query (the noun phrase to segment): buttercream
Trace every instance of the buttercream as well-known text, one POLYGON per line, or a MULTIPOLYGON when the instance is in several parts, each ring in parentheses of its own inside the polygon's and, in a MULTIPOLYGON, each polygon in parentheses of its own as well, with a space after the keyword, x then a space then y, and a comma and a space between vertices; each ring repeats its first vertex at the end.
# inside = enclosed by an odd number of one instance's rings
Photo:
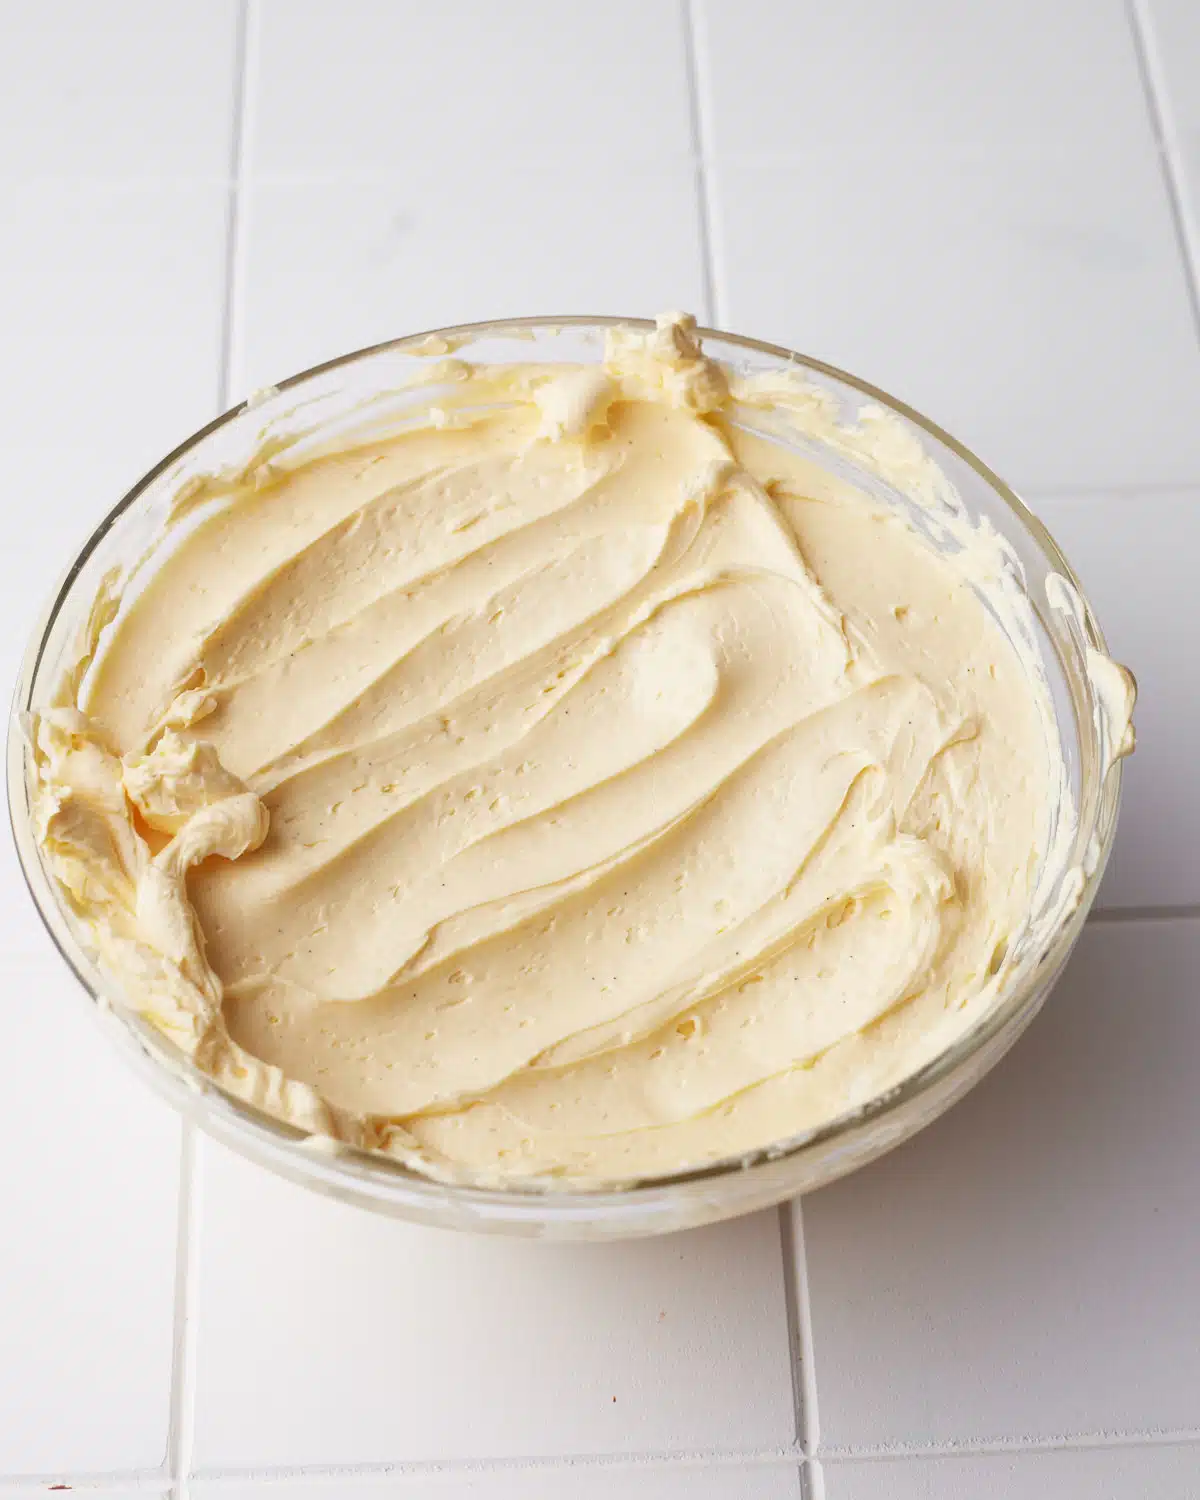
MULTIPOLYGON (((887 412, 841 428, 825 399, 785 375, 739 379, 705 357, 690 319, 675 314, 650 333, 616 331, 598 368, 452 366, 455 391, 404 431, 290 463, 273 448, 247 469, 186 490, 174 520, 213 506, 126 594, 104 593, 56 707, 34 721, 37 835, 64 892, 126 996, 228 1090, 323 1137, 392 1153, 433 1176, 491 1182, 614 1183, 750 1152, 823 1122, 899 1081, 951 1042, 1004 992, 1028 943, 1037 890, 1074 827, 1067 781, 1029 616, 1000 538, 968 522, 938 470, 887 412), (838 481, 782 441, 771 422, 803 428, 906 489, 924 525, 838 481)), ((1114 755, 1131 748, 1132 685, 1106 657, 1096 669, 1114 755)))

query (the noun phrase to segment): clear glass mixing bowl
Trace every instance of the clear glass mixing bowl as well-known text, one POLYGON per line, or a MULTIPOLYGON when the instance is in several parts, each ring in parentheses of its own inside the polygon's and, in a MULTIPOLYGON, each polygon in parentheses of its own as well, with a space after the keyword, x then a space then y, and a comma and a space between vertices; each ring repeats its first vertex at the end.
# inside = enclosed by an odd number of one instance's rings
MULTIPOLYGON (((243 465, 269 435, 315 430, 332 438, 370 413, 386 430, 427 394, 412 386, 419 361, 433 366, 448 354, 474 362, 598 362, 608 327, 652 327, 637 319, 552 317, 473 324, 390 341, 295 375, 216 419, 166 457, 107 514, 80 550, 33 632, 19 678, 8 739, 8 793, 13 832, 25 877, 46 927, 92 1003, 91 1009, 130 1062, 167 1100, 210 1135, 274 1172, 321 1192, 389 1214, 440 1226, 552 1238, 612 1239, 680 1229, 751 1211, 820 1186, 885 1152, 937 1117, 993 1066, 1038 1012, 1079 934, 1105 865, 1117 822, 1122 764, 1110 764, 1086 663, 1087 648, 1106 651, 1103 636, 1078 582, 1053 539, 1008 486, 963 446, 918 413, 861 380, 780 347, 705 329, 705 351, 743 373, 794 370, 832 396, 847 423, 868 403, 894 412, 954 485, 971 516, 985 515, 1011 543, 1024 569, 1025 587, 1037 620, 1079 819, 1073 863, 1089 872, 1081 899, 999 1003, 943 1054, 888 1092, 826 1124, 763 1150, 689 1172, 640 1181, 618 1191, 503 1191, 445 1185, 422 1177, 385 1157, 317 1142, 221 1092, 154 1028, 130 1010, 88 953, 82 933, 43 863, 30 818, 31 769, 24 729, 24 713, 47 705, 105 572, 130 568, 157 539, 172 501, 189 478, 243 465), (1046 583, 1056 575, 1074 585, 1082 604, 1075 621, 1051 605, 1046 583)), ((818 444, 801 445, 830 469, 877 496, 903 504, 878 478, 818 444)))

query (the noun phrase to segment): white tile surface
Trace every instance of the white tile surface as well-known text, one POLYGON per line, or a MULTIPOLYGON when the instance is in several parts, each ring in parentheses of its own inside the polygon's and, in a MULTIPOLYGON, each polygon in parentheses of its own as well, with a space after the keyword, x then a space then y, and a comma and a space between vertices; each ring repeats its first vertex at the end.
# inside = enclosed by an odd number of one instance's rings
MULTIPOLYGON (((436 159, 447 182, 469 201, 490 177, 504 178, 512 161, 553 161, 564 185, 600 164, 686 154, 690 149, 681 11, 675 0, 610 0, 601 13, 551 0, 511 0, 505 5, 455 3, 431 6, 419 0, 346 0, 333 15, 325 0, 263 0, 256 42, 250 165, 254 173, 346 177, 382 173, 408 180, 421 163, 436 159)), ((521 197, 515 189, 510 202, 519 209, 521 197)))
POLYGON ((714 117, 716 147, 720 151, 783 153, 814 150, 833 160, 851 151, 992 155, 1128 144, 1147 135, 1141 88, 1123 0, 1009 0, 997 5, 962 5, 959 0, 911 0, 904 4, 846 0, 836 5, 780 5, 771 0, 744 0, 739 6, 704 0, 704 73, 714 117))
POLYGON ((781 159, 720 159, 714 170, 723 219, 719 235, 724 320, 728 325, 826 359, 893 391, 970 444, 1005 477, 1027 489, 1181 482, 1200 477, 1200 362, 1174 230, 1154 153, 1133 144, 1128 149, 1061 156, 963 158, 871 153, 840 164, 831 150, 781 159))
POLYGON ((775 1463, 753 1465, 656 1467, 578 1466, 540 1470, 524 1468, 473 1474, 425 1474, 368 1481, 290 1482, 209 1485, 201 1481, 191 1487, 192 1500, 341 1500, 362 1494, 363 1500, 409 1500, 416 1496, 434 1495, 440 1500, 609 1500, 618 1494, 632 1500, 800 1500, 799 1478, 796 1465, 775 1463))
POLYGON ((824 1465, 825 1500, 961 1500, 968 1495, 973 1500, 1106 1500, 1194 1500, 1200 1492, 1200 1446, 1155 1446, 981 1456, 838 1463, 824 1465))
POLYGON ((1200 904, 1200 800, 1195 791, 1195 757, 1190 746, 1200 742, 1200 669, 1194 644, 1200 639, 1200 594, 1196 587, 1196 560, 1200 555, 1200 490, 1185 493, 1037 501, 1035 507, 1080 575, 1115 656, 1129 664, 1139 680, 1138 749, 1126 767, 1118 838, 1098 901, 1100 908, 1200 904))
POLYGON ((617 1246, 555 1246, 463 1236, 414 1228, 335 1203, 279 1181, 206 1143, 198 1312, 200 1328, 195 1457, 199 1468, 778 1448, 792 1441, 793 1414, 778 1221, 775 1212, 697 1233, 617 1246))
MULTIPOLYGON (((250 17, 233 372, 235 393, 361 343, 447 321, 533 311, 649 312, 704 300, 684 25, 693 11, 722 321, 843 363, 927 409, 1027 489, 1079 492, 1039 506, 1086 580, 1114 647, 1141 677, 1140 737, 1103 906, 1200 902, 1200 812, 1192 788, 1200 684, 1189 661, 1200 506, 1200 365, 1179 247, 1139 77, 1129 15, 1141 16, 1194 240, 1200 245, 1200 12, 1193 0, 784 5, 765 0, 616 0, 601 13, 544 0, 423 6, 415 0, 211 0, 178 8, 131 0, 94 8, 52 0, 0 20, 0 166, 11 232, 0 247, 6 542, 0 553, 0 672, 10 680, 34 610, 89 526, 150 463, 212 414, 218 390, 240 10, 250 17)), ((380 1221, 276 1183, 212 1148, 203 1152, 194 1461, 207 1470, 287 1468, 288 1481, 196 1483, 199 1500, 318 1500, 346 1494, 585 1500, 797 1500, 796 1465, 743 1459, 788 1448, 795 1431, 777 1216, 656 1243, 589 1249, 466 1240, 380 1221), (349 1479, 299 1475, 301 1466, 538 1457, 603 1461, 349 1479), (721 1464, 610 1461, 726 1452, 721 1464)), ((1048 1013, 995 1077, 922 1140, 805 1205, 822 1451, 1088 1433, 1200 1430, 1200 1172, 1195 1165, 1200 923, 1117 922, 1093 927, 1048 1013)), ((37 927, 8 850, 1 851, 0 1125, 6 1142, 0 1272, 0 1476, 156 1470, 167 1444, 180 1128, 110 1055, 37 927)), ((1200 1496, 1195 1448, 1146 1447, 823 1464, 827 1500, 1200 1496)))
POLYGON ((222 176, 227 172, 232 118, 236 0, 205 0, 201 3, 167 6, 156 0, 109 0, 103 5, 81 5, 75 0, 41 0, 35 5, 9 5, 4 20, 5 44, 0 54, 0 177, 45 174, 90 174, 126 178, 153 175, 222 176))
POLYGON ((166 1447, 175 1268, 179 1128, 175 1117, 130 1076, 85 1010, 85 1002, 46 937, 31 931, 17 949, 6 940, 0 1038, 5 1080, 0 1091, 0 1137, 5 1143, 3 1174, 3 1231, 0 1242, 0 1474, 119 1470, 159 1465, 166 1447))
POLYGON ((702 286, 693 178, 684 167, 600 165, 578 176, 518 166, 505 173, 473 180, 469 193, 461 181, 423 168, 418 183, 258 184, 252 191, 245 224, 246 271, 234 385, 244 391, 355 347, 445 324, 499 316, 579 311, 649 316, 669 305, 699 306, 702 286))
POLYGON ((6 237, 0 295, 5 357, 0 382, 5 434, 5 506, 22 518, 0 551, 0 677, 11 683, 33 617, 94 525, 143 472, 216 411, 226 203, 224 188, 34 181, 7 185, 7 207, 23 232, 6 237))
POLYGON ((806 1200, 805 1214, 822 1444, 836 1450, 1098 1433, 1196 1429, 1200 1415, 1200 1268, 1193 1250, 1200 1230, 1200 1104, 1195 1087, 1195 1059, 1200 1053, 1200 921, 1091 924, 1045 1012, 998 1070, 938 1124, 879 1164, 806 1200))

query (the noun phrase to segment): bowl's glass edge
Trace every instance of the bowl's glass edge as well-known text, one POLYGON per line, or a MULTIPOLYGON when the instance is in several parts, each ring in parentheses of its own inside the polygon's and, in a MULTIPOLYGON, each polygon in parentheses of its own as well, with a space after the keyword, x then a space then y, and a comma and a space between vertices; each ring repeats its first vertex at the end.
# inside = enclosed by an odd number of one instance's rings
MULTIPOLYGON (((1082 930, 1110 856, 1118 819, 1123 761, 1109 765, 1096 804, 1096 855, 1077 903, 1032 971, 951 1046, 889 1090, 822 1125, 763 1149, 689 1170, 635 1180, 617 1188, 592 1191, 554 1188, 496 1189, 450 1185, 426 1178, 382 1155, 341 1147, 337 1155, 391 1184, 416 1216, 444 1222, 448 1201, 485 1215, 541 1220, 584 1213, 599 1218, 631 1206, 639 1198, 708 1185, 781 1165, 896 1116, 988 1049, 1007 1031, 1015 1036, 1040 1005, 1082 930)), ((156 479, 200 443, 249 409, 243 400, 194 432, 143 475, 100 521, 61 578, 29 639, 15 687, 6 748, 9 821, 24 878, 45 929, 91 1000, 108 1007, 95 970, 75 938, 38 853, 31 829, 24 721, 49 635, 80 571, 120 517, 156 479)), ((915 408, 846 370, 782 346, 704 326, 697 334, 836 380, 902 416, 954 453, 1006 504, 1043 553, 1052 570, 1065 578, 1078 594, 1088 644, 1107 655, 1106 640, 1082 584, 1049 531, 1012 488, 976 454, 915 408)), ((212 1134, 261 1160, 252 1143, 233 1140, 237 1120, 265 1147, 269 1143, 293 1157, 298 1178, 319 1173, 320 1157, 295 1151, 304 1134, 207 1083, 186 1079, 182 1068, 163 1067, 168 1044, 143 1020, 125 1011, 121 1023, 152 1070, 151 1081, 174 1104, 206 1128, 214 1105, 224 1118, 212 1134)), ((650 319, 575 314, 514 317, 441 327, 369 345, 308 368, 276 383, 279 392, 302 385, 313 377, 388 351, 413 351, 431 337, 467 342, 483 337, 567 328, 655 328, 650 319)), ((366 1203, 372 1196, 351 1191, 344 1195, 366 1203)), ((710 1213, 695 1217, 695 1223, 722 1215, 710 1213)), ((335 1192, 332 1183, 311 1183, 335 1192)))

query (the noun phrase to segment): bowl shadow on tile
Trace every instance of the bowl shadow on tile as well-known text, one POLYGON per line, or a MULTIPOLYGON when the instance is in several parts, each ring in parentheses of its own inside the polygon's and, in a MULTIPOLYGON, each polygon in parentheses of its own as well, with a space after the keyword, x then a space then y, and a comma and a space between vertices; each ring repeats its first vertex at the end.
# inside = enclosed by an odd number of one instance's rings
POLYGON ((1200 1228, 1200 1098, 1193 1083, 1200 1036, 1195 976, 1200 970, 1200 922, 1148 922, 1090 925, 1045 1011, 1010 1056, 974 1093, 914 1142, 863 1172, 806 1200, 805 1219, 823 1442, 834 1450, 918 1446, 1103 1432, 1194 1431, 1200 1424, 1200 1267, 1191 1249, 1200 1228))
POLYGON ((1200 600, 1195 587, 1195 558, 1200 547, 1200 489, 1173 492, 1034 499, 1033 505, 1083 579, 1115 655, 1135 671, 1140 689, 1135 717, 1139 748, 1126 765, 1118 836, 1097 904, 1100 909, 1200 904, 1200 801, 1195 794, 1195 743, 1200 724, 1200 672, 1194 644, 1200 631, 1200 600))

